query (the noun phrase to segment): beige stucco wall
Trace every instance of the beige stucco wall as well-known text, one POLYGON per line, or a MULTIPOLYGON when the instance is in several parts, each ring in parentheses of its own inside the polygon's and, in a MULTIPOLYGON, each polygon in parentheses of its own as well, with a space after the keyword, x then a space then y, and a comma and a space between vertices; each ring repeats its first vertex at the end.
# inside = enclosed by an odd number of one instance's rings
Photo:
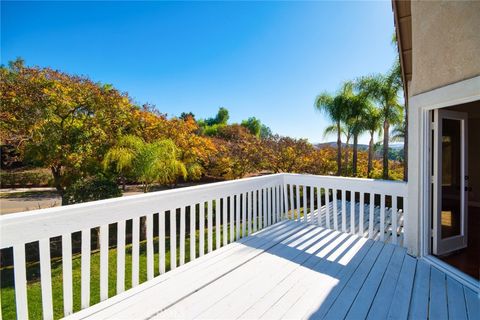
POLYGON ((480 0, 474 1, 412 1, 411 7, 412 15, 412 61, 413 75, 409 95, 411 96, 479 75, 480 75, 480 0))

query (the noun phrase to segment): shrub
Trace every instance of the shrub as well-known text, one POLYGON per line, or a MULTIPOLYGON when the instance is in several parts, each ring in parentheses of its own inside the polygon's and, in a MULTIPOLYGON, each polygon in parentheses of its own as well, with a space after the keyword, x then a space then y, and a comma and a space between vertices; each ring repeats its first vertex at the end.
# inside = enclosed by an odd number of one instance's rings
POLYGON ((51 173, 49 169, 35 169, 27 170, 21 169, 23 170, 4 170, 0 171, 0 184, 1 188, 31 187, 41 187, 50 186, 52 183, 52 177, 51 173))
POLYGON ((66 189, 63 198, 63 204, 73 204, 117 197, 123 196, 115 181, 102 175, 95 176, 80 180, 76 182, 66 189))

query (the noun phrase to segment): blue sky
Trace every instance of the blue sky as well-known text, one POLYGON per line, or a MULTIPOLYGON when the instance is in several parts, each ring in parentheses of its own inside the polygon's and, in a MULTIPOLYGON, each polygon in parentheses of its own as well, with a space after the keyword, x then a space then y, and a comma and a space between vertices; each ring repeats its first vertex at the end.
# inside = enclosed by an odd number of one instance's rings
POLYGON ((75 74, 87 75, 93 80, 112 84, 120 90, 128 92, 137 103, 154 103, 160 111, 172 116, 189 110, 199 118, 213 116, 220 106, 229 108, 231 121, 238 122, 250 116, 258 117, 276 133, 318 142, 323 141, 322 131, 330 122, 312 108, 315 96, 325 90, 334 92, 342 81, 366 74, 387 71, 394 61, 395 51, 390 42, 394 29, 391 2, 113 2, 34 2, 26 3, 1 1, 1 60, 3 64, 17 57, 23 57, 28 65, 47 66, 75 74))

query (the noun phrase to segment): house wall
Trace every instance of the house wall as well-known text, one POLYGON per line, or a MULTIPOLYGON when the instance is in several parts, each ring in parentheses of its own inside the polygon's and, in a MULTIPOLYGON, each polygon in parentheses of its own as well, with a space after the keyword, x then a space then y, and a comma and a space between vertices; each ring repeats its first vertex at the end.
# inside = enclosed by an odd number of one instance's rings
POLYGON ((472 78, 480 74, 480 60, 479 56, 480 50, 480 1, 411 1, 412 25, 412 79, 409 94, 411 96, 466 79, 472 78))

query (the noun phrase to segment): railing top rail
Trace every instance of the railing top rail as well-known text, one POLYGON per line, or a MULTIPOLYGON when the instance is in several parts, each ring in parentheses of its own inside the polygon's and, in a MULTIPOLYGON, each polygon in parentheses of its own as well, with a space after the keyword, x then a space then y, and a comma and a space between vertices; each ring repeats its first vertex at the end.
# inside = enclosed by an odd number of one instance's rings
POLYGON ((283 183, 282 174, 268 175, 213 183, 130 196, 103 200, 52 208, 42 209, 0 216, 0 248, 5 248, 20 243, 26 243, 71 232, 79 231, 86 228, 91 228, 132 218, 186 206, 213 199, 239 194, 250 190, 264 188, 283 183))
POLYGON ((314 186, 318 185, 322 187, 334 188, 339 190, 343 189, 351 191, 368 193, 371 192, 379 194, 395 195, 403 197, 407 197, 407 183, 403 181, 381 180, 349 177, 329 176, 324 176, 305 174, 285 174, 284 178, 285 183, 296 183, 302 185, 302 184, 314 186))

